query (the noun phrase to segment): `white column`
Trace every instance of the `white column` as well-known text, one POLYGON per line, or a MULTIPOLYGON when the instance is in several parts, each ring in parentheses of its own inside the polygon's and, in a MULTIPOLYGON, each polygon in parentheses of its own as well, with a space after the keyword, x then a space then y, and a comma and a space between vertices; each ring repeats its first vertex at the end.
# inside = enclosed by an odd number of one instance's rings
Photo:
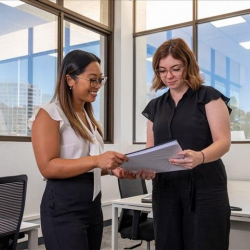
MULTIPOLYGON (((148 87, 147 80, 147 66, 146 62, 147 58, 147 40, 146 36, 144 36, 136 39, 136 141, 139 142, 145 142, 146 140, 146 126, 147 120, 141 113, 145 107, 146 106, 148 97, 147 98, 147 93, 150 87, 148 87)), ((148 86, 151 86, 151 82, 150 85, 148 86)))
POLYGON ((123 153, 127 151, 127 146, 132 144, 132 123, 133 101, 133 32, 133 1, 124 0, 122 1, 115 1, 115 30, 114 37, 115 41, 114 46, 114 107, 115 122, 114 126, 115 144, 120 144, 120 149, 123 153))

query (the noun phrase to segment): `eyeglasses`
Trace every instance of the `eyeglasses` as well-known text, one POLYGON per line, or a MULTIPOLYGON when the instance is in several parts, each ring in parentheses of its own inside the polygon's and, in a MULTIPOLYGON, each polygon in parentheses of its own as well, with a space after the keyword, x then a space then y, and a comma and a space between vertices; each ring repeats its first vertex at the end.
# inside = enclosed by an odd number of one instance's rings
POLYGON ((172 68, 171 68, 168 70, 164 68, 159 68, 155 70, 156 74, 161 77, 166 77, 169 71, 171 74, 172 75, 178 75, 182 73, 181 70, 184 66, 185 65, 176 65, 172 68))
POLYGON ((99 85, 101 87, 106 83, 107 79, 107 77, 103 77, 98 79, 91 78, 87 78, 75 75, 75 77, 87 80, 90 82, 90 87, 95 88, 99 85))

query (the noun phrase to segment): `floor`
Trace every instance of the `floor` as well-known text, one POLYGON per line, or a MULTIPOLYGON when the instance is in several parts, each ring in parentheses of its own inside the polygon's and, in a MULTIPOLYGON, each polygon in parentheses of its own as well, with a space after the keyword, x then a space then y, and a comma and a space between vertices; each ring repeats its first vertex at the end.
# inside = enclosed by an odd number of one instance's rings
MULTIPOLYGON (((111 226, 106 226, 108 227, 104 227, 103 238, 102 243, 101 250, 111 250, 111 226)), ((141 242, 139 241, 131 241, 127 239, 122 239, 119 235, 118 240, 118 249, 116 250, 121 250, 125 248, 123 247, 131 247, 141 242)), ((147 243, 145 242, 143 242, 141 246, 137 248, 134 249, 138 250, 146 250, 147 248, 147 243)), ((150 250, 155 250, 154 243, 154 241, 150 243, 150 250)), ((44 245, 40 245, 38 249, 40 250, 44 250, 46 249, 44 245)))

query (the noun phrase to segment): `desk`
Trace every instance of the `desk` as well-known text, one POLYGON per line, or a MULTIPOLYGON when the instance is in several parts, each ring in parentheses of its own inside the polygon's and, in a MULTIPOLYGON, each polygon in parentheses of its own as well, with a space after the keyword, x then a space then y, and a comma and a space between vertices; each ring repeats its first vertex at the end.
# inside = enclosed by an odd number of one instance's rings
MULTIPOLYGON (((250 182, 234 181, 228 181, 228 191, 229 195, 230 205, 235 206, 241 207, 243 211, 231 211, 231 215, 230 220, 235 221, 250 222, 250 182)), ((112 250, 118 250, 118 209, 120 208, 138 210, 142 211, 151 212, 152 210, 152 203, 142 203, 140 199, 146 195, 139 195, 141 196, 136 196, 128 198, 120 199, 112 201, 112 250)))
POLYGON ((24 234, 28 234, 28 250, 37 250, 38 248, 38 228, 41 226, 38 224, 31 223, 25 222, 23 222, 21 223, 20 232, 23 232, 24 234))
POLYGON ((143 195, 135 196, 133 197, 116 200, 115 199, 112 203, 112 250, 117 250, 118 248, 118 209, 120 208, 138 210, 147 212, 151 212, 152 210, 152 204, 150 203, 143 203, 141 202, 141 198, 145 196, 145 194, 143 195))
POLYGON ((242 211, 231 211, 231 220, 240 221, 250 222, 250 182, 248 181, 228 181, 228 191, 230 203, 231 207, 232 206, 242 207, 242 211))

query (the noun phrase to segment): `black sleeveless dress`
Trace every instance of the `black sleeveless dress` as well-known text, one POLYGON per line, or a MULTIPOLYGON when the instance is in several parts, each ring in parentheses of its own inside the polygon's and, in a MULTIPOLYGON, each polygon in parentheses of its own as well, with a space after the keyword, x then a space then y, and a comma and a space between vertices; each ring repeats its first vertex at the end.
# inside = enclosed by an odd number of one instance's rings
MULTIPOLYGON (((230 209, 227 191, 227 178, 225 168, 221 159, 216 161, 200 165, 191 170, 180 171, 157 174, 153 182, 153 211, 156 242, 156 250, 224 250, 228 249, 229 243, 230 221, 230 209)), ((186 92, 176 107, 174 102, 171 97, 170 91, 155 99, 151 100, 142 113, 147 118, 153 122, 153 132, 155 145, 161 144, 174 139, 178 140, 183 149, 188 149, 200 151, 207 147, 213 143, 212 136, 206 116, 205 105, 211 101, 220 98, 227 104, 229 99, 212 87, 206 86, 201 86, 197 91, 193 91, 190 87, 186 92)), ((229 114, 231 109, 228 106, 229 114)))

